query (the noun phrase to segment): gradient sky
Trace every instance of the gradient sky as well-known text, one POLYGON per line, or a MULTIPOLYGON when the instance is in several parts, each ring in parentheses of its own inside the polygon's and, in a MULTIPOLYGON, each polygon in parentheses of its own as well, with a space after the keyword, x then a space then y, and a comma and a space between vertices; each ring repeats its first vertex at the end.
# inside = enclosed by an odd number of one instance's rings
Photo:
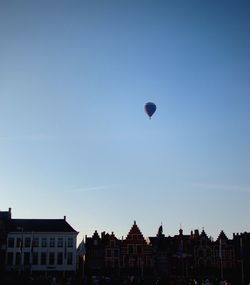
POLYGON ((13 218, 62 218, 65 214, 69 223, 79 232, 79 240, 85 235, 92 235, 95 229, 109 232, 114 231, 117 237, 126 236, 135 219, 145 237, 155 235, 162 221, 165 235, 177 235, 180 225, 187 234, 193 229, 203 229, 216 239, 222 228, 230 238, 233 232, 250 231, 250 5, 250 1, 210 0, 166 1, 160 0, 123 0, 55 1, 0 0, 0 210, 12 208, 13 218), (146 101, 154 101, 158 108, 151 121, 142 110, 146 101))

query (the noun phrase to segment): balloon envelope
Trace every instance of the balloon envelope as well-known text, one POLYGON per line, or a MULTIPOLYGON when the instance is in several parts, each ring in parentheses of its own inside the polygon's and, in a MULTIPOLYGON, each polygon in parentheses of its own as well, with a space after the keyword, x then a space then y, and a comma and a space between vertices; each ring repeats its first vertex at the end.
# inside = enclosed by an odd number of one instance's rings
POLYGON ((155 113, 156 109, 157 108, 155 104, 151 102, 147 102, 149 103, 146 103, 144 107, 145 111, 149 117, 150 119, 151 117, 154 113, 155 113))

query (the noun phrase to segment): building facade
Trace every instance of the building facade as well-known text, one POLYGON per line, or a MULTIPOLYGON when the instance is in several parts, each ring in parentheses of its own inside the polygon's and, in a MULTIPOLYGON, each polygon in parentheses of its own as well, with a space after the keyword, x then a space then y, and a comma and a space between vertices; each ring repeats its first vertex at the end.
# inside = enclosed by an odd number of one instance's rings
POLYGON ((73 274, 76 270, 76 240, 78 232, 75 231, 67 222, 65 216, 64 219, 11 219, 9 231, 7 237, 6 262, 6 271, 25 272, 32 274, 57 274, 73 274))
POLYGON ((5 261, 7 245, 7 237, 9 229, 9 227, 11 219, 11 209, 10 207, 8 211, 0 211, 0 277, 2 276, 5 270, 5 261))
POLYGON ((110 234, 102 232, 100 236, 96 230, 92 236, 93 237, 85 237, 85 247, 86 251, 85 262, 85 273, 89 276, 103 276, 110 277, 114 280, 123 279, 130 276, 137 279, 143 279, 146 275, 151 274, 153 269, 152 248, 145 239, 135 221, 126 238, 121 240, 116 237, 113 232, 110 234))
POLYGON ((131 228, 125 240, 122 241, 121 248, 121 267, 123 274, 126 274, 144 278, 144 275, 150 274, 153 267, 152 248, 146 241, 144 237, 135 221, 131 228))
POLYGON ((86 237, 85 241, 86 249, 85 262, 86 274, 89 276, 107 276, 114 280, 118 279, 123 280, 134 276, 136 280, 145 281, 160 280, 163 282, 173 282, 173 284, 180 284, 195 277, 201 280, 209 276, 213 281, 225 278, 237 283, 242 279, 249 279, 250 234, 248 233, 234 235, 234 239, 229 239, 222 230, 216 240, 208 236, 203 229, 200 233, 197 229, 188 234, 184 234, 182 229, 179 230, 179 234, 172 236, 164 236, 162 226, 159 227, 158 232, 155 237, 149 237, 149 242, 145 239, 135 221, 126 238, 121 240, 117 239, 113 232, 111 235, 104 232, 99 235, 96 230, 92 237, 86 237))

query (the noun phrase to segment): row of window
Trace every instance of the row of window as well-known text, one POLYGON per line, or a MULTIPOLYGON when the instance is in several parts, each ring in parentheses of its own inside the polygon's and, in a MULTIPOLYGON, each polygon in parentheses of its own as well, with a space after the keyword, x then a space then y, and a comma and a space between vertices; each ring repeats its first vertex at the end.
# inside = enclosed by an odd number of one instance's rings
POLYGON ((113 260, 106 260, 105 262, 105 266, 109 268, 118 268, 120 264, 119 263, 119 259, 115 259, 113 260))
POLYGON ((55 238, 54 237, 48 238, 31 237, 19 238, 9 237, 8 240, 8 247, 11 248, 17 247, 20 248, 24 247, 28 248, 33 247, 48 247, 48 246, 52 248, 57 246, 58 248, 67 247, 72 248, 73 246, 73 238, 69 237, 67 240, 61 237, 55 238))
POLYGON ((123 260, 121 260, 121 266, 128 267, 126 266, 133 267, 138 266, 142 266, 142 265, 147 267, 148 266, 152 266, 152 259, 147 257, 142 258, 140 257, 132 257, 124 256, 123 260))
POLYGON ((135 246, 137 245, 128 245, 127 252, 130 254, 142 254, 143 250, 142 251, 142 246, 140 245, 135 246))
POLYGON ((143 239, 141 235, 133 234, 129 236, 129 239, 136 240, 142 240, 143 239))
MULTIPOLYGON (((139 255, 143 254, 143 246, 141 245, 128 245, 126 251, 127 254, 139 254, 139 255)), ((121 252, 117 249, 109 248, 107 249, 106 250, 106 257, 118 257, 120 253, 121 252)), ((92 256, 96 256, 96 257, 102 254, 102 252, 101 251, 97 251, 92 248, 88 250, 88 254, 92 256)))
POLYGON ((72 265, 73 263, 73 253, 71 252, 64 253, 62 252, 48 252, 50 253, 44 252, 40 252, 42 253, 34 252, 32 253, 28 252, 24 252, 22 255, 19 251, 15 254, 12 252, 8 252, 7 257, 7 264, 10 266, 17 265, 15 266, 26 265, 63 265, 63 261, 65 258, 67 266, 68 265, 72 265))
POLYGON ((234 253, 230 250, 221 250, 221 252, 217 250, 218 251, 213 251, 209 249, 207 250, 198 249, 200 250, 197 252, 199 257, 206 257, 211 256, 216 258, 222 256, 224 258, 232 258, 233 254, 234 253))
POLYGON ((109 257, 118 257, 119 256, 119 252, 120 251, 116 250, 107 249, 106 252, 106 256, 109 257))

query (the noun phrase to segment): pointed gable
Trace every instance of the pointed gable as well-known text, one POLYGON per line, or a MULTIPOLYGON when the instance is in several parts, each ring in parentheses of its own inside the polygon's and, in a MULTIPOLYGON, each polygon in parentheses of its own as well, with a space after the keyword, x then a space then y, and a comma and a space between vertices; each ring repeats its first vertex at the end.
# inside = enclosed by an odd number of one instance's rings
POLYGON ((209 239, 205 231, 203 230, 205 229, 203 229, 200 235, 201 240, 202 239, 209 240, 209 239))
POLYGON ((222 240, 223 241, 227 241, 228 239, 223 230, 222 230, 219 235, 216 241, 222 240))

